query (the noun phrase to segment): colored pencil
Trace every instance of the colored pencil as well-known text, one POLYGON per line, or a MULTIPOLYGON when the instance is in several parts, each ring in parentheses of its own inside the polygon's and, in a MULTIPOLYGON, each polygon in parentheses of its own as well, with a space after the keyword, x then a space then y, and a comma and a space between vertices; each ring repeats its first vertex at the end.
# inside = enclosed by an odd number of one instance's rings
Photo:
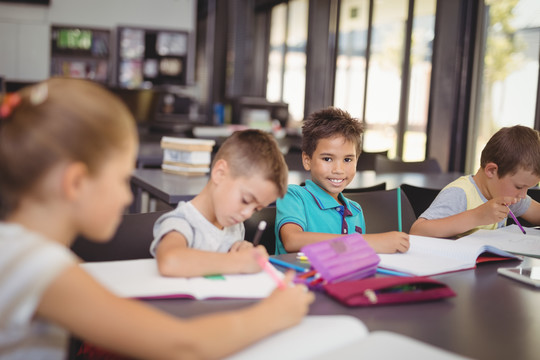
POLYGON ((307 269, 297 265, 292 264, 276 258, 270 257, 269 260, 272 264, 295 270, 299 272, 306 272, 309 270, 307 269))
POLYGON ((506 206, 508 207, 509 213, 513 219, 515 223, 516 223, 523 233, 524 234, 526 234, 526 232, 520 223, 517 219, 513 212, 511 210, 507 204, 506 206))
POLYGON ((401 200, 401 188, 398 187, 397 190, 397 202, 398 220, 398 231, 401 232, 402 230, 402 219, 401 200))

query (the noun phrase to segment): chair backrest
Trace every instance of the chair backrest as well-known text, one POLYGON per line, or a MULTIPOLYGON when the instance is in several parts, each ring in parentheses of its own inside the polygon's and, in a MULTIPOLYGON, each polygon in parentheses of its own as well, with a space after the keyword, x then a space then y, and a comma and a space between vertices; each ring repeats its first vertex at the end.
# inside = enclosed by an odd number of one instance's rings
POLYGON ((377 155, 387 157, 388 153, 388 150, 384 151, 378 152, 368 152, 362 151, 358 159, 357 164, 357 168, 356 166, 357 171, 374 170, 375 170, 375 162, 377 155))
MULTIPOLYGON (((538 202, 540 202, 540 188, 530 188, 527 190, 527 194, 534 200, 538 202)), ((522 226, 527 227, 533 227, 537 225, 538 224, 533 224, 524 219, 518 216, 518 220, 522 226)), ((511 217, 507 217, 507 225, 514 224, 515 222, 511 217)))
POLYGON ((439 189, 420 187, 407 184, 402 184, 400 187, 406 195, 414 211, 416 218, 417 218, 429 207, 440 191, 439 189))
POLYGON ((288 151, 284 156, 285 161, 290 171, 291 170, 305 171, 302 161, 302 151, 299 147, 295 146, 291 146, 288 151))
POLYGON ((71 248, 73 252, 83 260, 88 262, 99 261, 127 260, 129 259, 151 258, 149 250, 153 237, 153 226, 158 217, 168 211, 160 211, 158 212, 131 214, 124 215, 115 235, 109 242, 101 243, 92 242, 81 236, 76 239, 71 248))
POLYGON ((430 173, 441 173, 442 171, 440 166, 437 160, 433 158, 430 158, 423 161, 413 162, 408 162, 397 160, 393 160, 381 155, 377 155, 375 161, 375 171, 378 173, 407 172, 430 173))
POLYGON ((367 229, 367 233, 378 233, 399 230, 399 217, 401 214, 401 231, 408 233, 412 225, 416 219, 413 209, 406 195, 399 189, 354 193, 347 193, 346 197, 359 203, 363 211, 367 229), (400 191, 401 211, 398 211, 398 195, 397 191, 400 191))
POLYGON ((341 192, 346 193, 365 192, 382 190, 386 190, 386 182, 382 182, 382 183, 367 187, 353 188, 346 188, 341 192))
POLYGON ((253 240, 258 228, 259 222, 263 220, 267 222, 266 228, 263 233, 260 240, 259 244, 265 247, 269 255, 275 254, 275 235, 274 231, 276 214, 276 207, 269 206, 255 213, 248 219, 244 221, 245 231, 246 232, 245 237, 247 241, 253 241, 253 240))

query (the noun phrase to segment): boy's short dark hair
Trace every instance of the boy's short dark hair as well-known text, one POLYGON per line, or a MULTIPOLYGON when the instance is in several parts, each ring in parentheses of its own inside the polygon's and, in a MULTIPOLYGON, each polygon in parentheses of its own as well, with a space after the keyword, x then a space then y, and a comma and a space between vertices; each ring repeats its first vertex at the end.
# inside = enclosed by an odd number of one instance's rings
POLYGON ((220 159, 224 159, 227 163, 234 177, 243 176, 249 176, 257 173, 276 185, 280 197, 284 196, 287 190, 288 182, 288 169, 283 156, 276 141, 273 136, 268 133, 254 129, 235 132, 221 145, 213 160, 213 164, 220 159))
POLYGON ((337 136, 341 136, 355 144, 357 159, 360 154, 362 149, 362 143, 363 125, 361 121, 351 116, 348 112, 338 108, 333 107, 329 107, 310 114, 302 126, 302 150, 311 158, 317 146, 320 139, 330 138, 337 136))
POLYGON ((484 168, 488 163, 492 162, 498 165, 498 177, 500 178, 508 174, 513 175, 520 169, 530 171, 535 175, 540 176, 540 134, 538 131, 525 126, 518 125, 510 127, 505 127, 496 132, 490 139, 482 151, 480 162, 481 167, 484 168))

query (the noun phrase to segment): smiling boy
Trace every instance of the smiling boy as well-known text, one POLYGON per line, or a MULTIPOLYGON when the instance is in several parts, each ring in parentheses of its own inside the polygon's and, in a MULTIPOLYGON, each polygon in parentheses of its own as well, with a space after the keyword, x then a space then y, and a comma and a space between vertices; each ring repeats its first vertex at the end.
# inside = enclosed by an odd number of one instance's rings
POLYGON ((311 173, 311 180, 307 180, 305 186, 289 185, 287 193, 283 198, 277 200, 276 229, 276 254, 299 251, 304 245, 333 238, 340 234, 344 235, 356 232, 363 234, 364 239, 379 253, 406 252, 409 246, 408 235, 397 231, 378 234, 366 234, 366 226, 363 213, 359 204, 346 198, 342 193, 343 189, 352 181, 356 173, 356 163, 361 151, 362 124, 356 119, 352 118, 346 111, 331 107, 311 114, 304 122, 302 129, 302 161, 304 168, 311 173))
POLYGON ((480 229, 495 229, 505 226, 507 217, 510 209, 516 216, 520 216, 532 224, 540 224, 540 204, 530 198, 527 194, 528 188, 538 184, 540 180, 540 136, 538 131, 519 125, 503 128, 493 135, 482 151, 480 168, 475 175, 463 176, 446 186, 439 194, 430 206, 411 227, 410 234, 437 237, 461 237, 480 229))

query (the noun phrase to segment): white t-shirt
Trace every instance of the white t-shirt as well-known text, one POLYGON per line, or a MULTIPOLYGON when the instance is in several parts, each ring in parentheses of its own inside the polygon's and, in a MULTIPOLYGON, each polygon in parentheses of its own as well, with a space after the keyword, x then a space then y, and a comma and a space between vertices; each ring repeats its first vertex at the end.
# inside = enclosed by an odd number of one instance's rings
POLYGON ((0 222, 0 359, 61 359, 66 358, 68 333, 59 327, 44 320, 35 317, 36 308, 44 291, 63 270, 77 262, 76 257, 66 247, 49 240, 18 225, 0 222))
POLYGON ((215 226, 210 222, 189 202, 179 202, 177 208, 161 216, 154 225, 153 231, 154 239, 150 247, 150 251, 153 256, 162 237, 171 231, 176 231, 182 234, 186 239, 189 247, 194 249, 217 252, 228 252, 234 242, 244 240, 245 234, 245 229, 243 223, 240 223, 220 229, 215 226))

